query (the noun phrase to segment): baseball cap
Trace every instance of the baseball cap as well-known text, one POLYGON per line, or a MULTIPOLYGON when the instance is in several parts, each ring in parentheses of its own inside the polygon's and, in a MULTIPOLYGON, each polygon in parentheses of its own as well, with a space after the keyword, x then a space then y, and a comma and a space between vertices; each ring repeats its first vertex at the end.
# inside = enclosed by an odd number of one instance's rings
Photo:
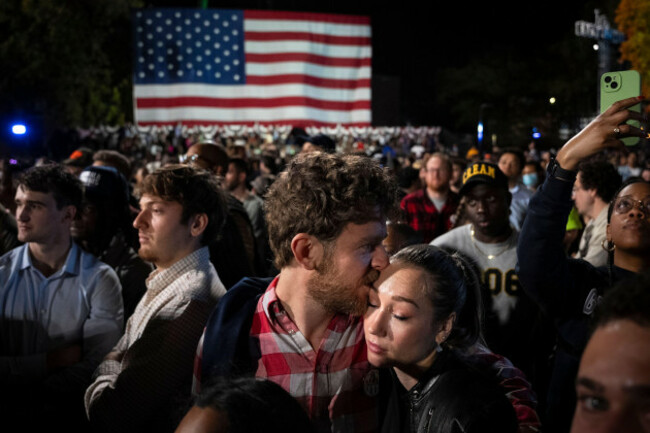
POLYGON ((459 191, 461 196, 466 194, 472 186, 479 184, 486 184, 491 185, 508 190, 508 180, 504 173, 499 168, 496 164, 484 161, 481 161, 470 164, 463 173, 462 178, 462 185, 459 191))
POLYGON ((92 202, 105 202, 111 206, 121 207, 127 205, 129 193, 128 190, 128 185, 124 177, 118 170, 113 167, 107 166, 89 166, 82 171, 79 177, 85 188, 85 197, 92 202))
POLYGON ((62 164, 77 167, 84 168, 93 164, 93 151, 86 147, 80 147, 72 152, 67 159, 63 160, 62 164))

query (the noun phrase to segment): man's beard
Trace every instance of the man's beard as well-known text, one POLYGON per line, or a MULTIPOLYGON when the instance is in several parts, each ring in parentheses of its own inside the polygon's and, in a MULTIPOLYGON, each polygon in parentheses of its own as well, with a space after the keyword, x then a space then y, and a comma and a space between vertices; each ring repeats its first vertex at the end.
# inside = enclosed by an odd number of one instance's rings
POLYGON ((326 310, 331 312, 359 316, 364 315, 367 308, 367 294, 360 297, 361 288, 366 287, 369 289, 373 282, 379 278, 379 271, 375 269, 370 269, 361 279, 354 283, 345 285, 341 282, 342 273, 332 267, 329 258, 324 259, 325 265, 316 268, 316 274, 312 277, 308 283, 308 290, 309 296, 323 306, 326 310))
POLYGON ((158 256, 151 248, 141 247, 140 247, 138 251, 138 254, 141 259, 150 263, 156 263, 158 260, 158 256))

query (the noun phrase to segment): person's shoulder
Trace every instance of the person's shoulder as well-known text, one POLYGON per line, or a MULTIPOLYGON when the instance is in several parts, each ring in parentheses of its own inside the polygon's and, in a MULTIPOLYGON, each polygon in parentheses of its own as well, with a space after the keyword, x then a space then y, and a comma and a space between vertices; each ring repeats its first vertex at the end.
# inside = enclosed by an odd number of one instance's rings
POLYGON ((76 250, 72 253, 77 254, 76 260, 78 260, 80 264, 82 271, 89 271, 95 273, 104 273, 113 274, 117 277, 115 270, 108 264, 101 260, 96 256, 86 251, 74 242, 74 247, 72 247, 76 250))
POLYGON ((531 199, 530 198, 534 195, 534 191, 533 191, 528 188, 522 183, 519 183, 513 192, 513 198, 521 200, 531 199))
POLYGON ((415 201, 421 201, 424 196, 424 190, 422 189, 418 189, 418 190, 408 194, 402 199, 402 203, 410 202, 415 201))
POLYGON ((246 214, 246 212, 242 202, 232 195, 233 194, 228 193, 226 202, 227 202, 227 208, 229 213, 231 214, 235 213, 246 214))
POLYGON ((239 299, 243 300, 258 296, 264 293, 273 280, 273 277, 246 277, 242 279, 228 290, 228 297, 232 299, 239 299))
POLYGON ((469 230, 470 224, 467 224, 454 228, 443 234, 435 238, 430 244, 438 247, 442 246, 459 247, 462 240, 469 239, 469 230))
POLYGON ((12 274, 18 270, 20 266, 20 262, 24 253, 24 248, 26 248, 28 244, 24 244, 13 249, 7 252, 0 257, 0 285, 5 286, 6 282, 12 274))
POLYGON ((27 244, 23 244, 16 247, 8 251, 0 257, 0 267, 5 266, 9 266, 14 263, 20 258, 24 250, 27 246, 27 244))
POLYGON ((254 193, 250 192, 252 193, 249 193, 246 199, 247 202, 253 203, 257 205, 261 206, 264 204, 264 200, 258 195, 254 193))
POLYGON ((174 283, 178 284, 182 289, 181 294, 189 299, 202 300, 207 300, 211 298, 219 298, 223 296, 226 291, 225 287, 212 263, 208 261, 200 263, 196 266, 191 267, 181 274, 176 276, 174 283))
POLYGON ((206 339, 210 340, 220 333, 225 329, 239 329, 246 323, 251 320, 255 312, 256 307, 259 300, 273 280, 273 278, 260 278, 246 277, 231 287, 219 301, 206 324, 206 339))

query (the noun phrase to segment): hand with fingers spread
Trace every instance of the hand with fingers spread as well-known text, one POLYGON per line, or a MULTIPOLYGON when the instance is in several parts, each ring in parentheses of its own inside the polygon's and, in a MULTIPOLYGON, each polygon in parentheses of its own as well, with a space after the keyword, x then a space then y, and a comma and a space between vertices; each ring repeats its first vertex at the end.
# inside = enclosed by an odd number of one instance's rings
POLYGON ((634 105, 638 104, 646 98, 641 96, 617 101, 609 108, 598 116, 581 131, 571 139, 559 150, 556 159, 560 166, 566 170, 576 170, 579 162, 588 157, 607 149, 619 149, 625 151, 625 146, 620 139, 627 137, 646 137, 647 133, 640 128, 624 123, 630 120, 644 121, 644 115, 628 109, 634 105))

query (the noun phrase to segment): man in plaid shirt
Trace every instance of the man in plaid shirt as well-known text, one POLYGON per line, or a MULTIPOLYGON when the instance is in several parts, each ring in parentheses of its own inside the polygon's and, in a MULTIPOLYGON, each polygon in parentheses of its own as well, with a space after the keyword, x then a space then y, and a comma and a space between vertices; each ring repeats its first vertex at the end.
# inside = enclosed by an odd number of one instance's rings
MULTIPOLYGON (((265 208, 270 242, 280 274, 273 279, 245 278, 227 292, 211 315, 197 350, 194 393, 210 386, 212 377, 243 374, 266 378, 279 384, 299 401, 319 431, 353 432, 376 431, 378 427, 377 400, 379 375, 367 362, 367 350, 363 334, 362 316, 366 309, 369 287, 388 264, 388 257, 382 245, 386 232, 386 220, 394 218, 398 212, 396 183, 371 159, 361 156, 346 156, 318 152, 297 155, 290 163, 287 169, 272 185, 267 195, 265 208)), ((523 395, 534 395, 525 382, 519 383, 523 395)), ((535 403, 522 397, 523 404, 535 403)))
POLYGON ((447 155, 440 153, 434 153, 427 159, 424 167, 426 184, 424 188, 409 194, 402 199, 401 206, 405 220, 412 228, 422 235, 424 242, 428 243, 453 227, 453 217, 459 204, 459 198, 457 194, 450 190, 450 182, 452 171, 451 163, 447 155))
POLYGON ((389 260, 381 242, 386 237, 386 220, 397 215, 397 184, 373 160, 364 156, 345 156, 316 152, 298 155, 290 164, 287 171, 273 183, 266 198, 266 213, 270 240, 279 274, 275 279, 246 279, 228 291, 222 307, 216 309, 207 325, 197 375, 203 387, 209 385, 209 376, 237 373, 252 374, 275 381, 296 397, 313 421, 318 431, 373 431, 377 429, 376 398, 378 391, 378 376, 368 363, 361 319, 367 305, 367 292, 389 260))

